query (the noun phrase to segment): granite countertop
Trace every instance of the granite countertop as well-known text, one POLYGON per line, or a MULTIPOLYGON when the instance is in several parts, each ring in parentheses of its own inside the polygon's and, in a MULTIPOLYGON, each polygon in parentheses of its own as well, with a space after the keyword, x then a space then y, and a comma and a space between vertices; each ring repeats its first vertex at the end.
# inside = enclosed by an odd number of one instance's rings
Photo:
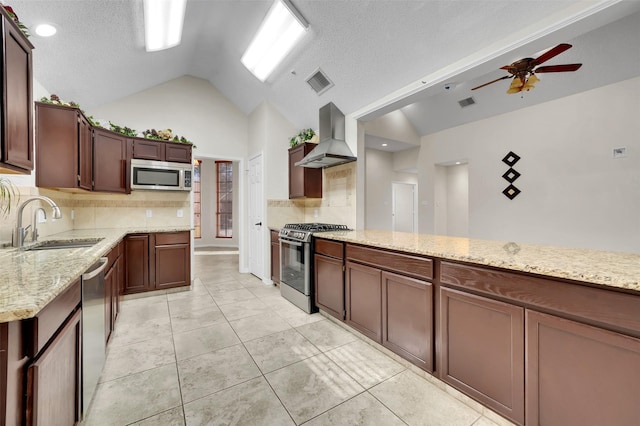
POLYGON ((103 238, 92 247, 45 250, 25 250, 21 248, 8 248, 0 249, 0 323, 29 318, 34 316, 64 290, 101 257, 106 255, 122 239, 129 233, 140 233, 188 231, 190 227, 159 227, 149 228, 133 227, 129 229, 111 229, 75 230, 52 235, 41 239, 39 243, 55 240, 75 240, 103 238))
POLYGON ((554 247, 549 246, 431 235, 371 230, 355 230, 317 233, 319 237, 424 255, 445 259, 461 261, 542 275, 550 277, 569 279, 609 287, 613 287, 640 292, 640 254, 554 247))

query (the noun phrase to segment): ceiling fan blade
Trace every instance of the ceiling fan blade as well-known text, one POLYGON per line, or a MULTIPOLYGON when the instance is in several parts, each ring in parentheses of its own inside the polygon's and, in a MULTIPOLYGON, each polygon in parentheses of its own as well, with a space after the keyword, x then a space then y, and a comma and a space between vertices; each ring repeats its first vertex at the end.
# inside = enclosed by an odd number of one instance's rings
POLYGON ((537 73, 564 72, 570 72, 578 70, 583 64, 567 64, 565 65, 556 65, 540 67, 535 69, 534 72, 537 73))
POLYGON ((545 62, 572 47, 572 45, 566 43, 562 43, 544 53, 533 61, 532 64, 534 66, 539 65, 545 62))
POLYGON ((510 78, 513 76, 505 76, 500 78, 499 78, 481 85, 473 88, 470 90, 475 90, 486 86, 494 83, 501 80, 508 79, 506 78, 510 78))

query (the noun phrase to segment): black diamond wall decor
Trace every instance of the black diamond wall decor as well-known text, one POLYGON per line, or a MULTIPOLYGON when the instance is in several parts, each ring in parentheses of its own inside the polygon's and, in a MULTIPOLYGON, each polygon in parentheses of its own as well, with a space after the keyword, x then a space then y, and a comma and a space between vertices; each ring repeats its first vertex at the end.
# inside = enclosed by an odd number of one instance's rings
POLYGON ((522 175, 519 172, 512 168, 510 168, 501 176, 510 183, 512 183, 522 175))
POLYGON ((517 163, 520 159, 521 157, 511 151, 502 159, 504 163, 511 167, 517 163))
POLYGON ((510 185, 501 192, 510 199, 512 200, 522 191, 513 185, 510 185))

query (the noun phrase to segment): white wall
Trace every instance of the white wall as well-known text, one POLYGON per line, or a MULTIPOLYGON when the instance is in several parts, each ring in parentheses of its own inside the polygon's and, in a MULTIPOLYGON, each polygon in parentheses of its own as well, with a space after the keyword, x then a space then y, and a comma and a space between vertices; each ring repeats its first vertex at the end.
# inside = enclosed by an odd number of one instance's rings
POLYGON ((640 123, 637 116, 640 109, 640 77, 466 125, 423 137, 419 163, 420 195, 428 204, 421 209, 420 232, 434 233, 436 164, 467 158, 469 166, 469 237, 476 238, 636 252, 640 252, 640 123), (512 201, 501 192, 509 184, 501 176, 509 168, 501 160, 511 150, 523 158, 513 167, 523 175, 513 183, 523 192, 512 201), (627 146, 627 158, 612 159, 612 149, 627 146))
POLYGON ((447 214, 447 235, 451 236, 468 237, 469 202, 468 183, 468 164, 461 164, 445 167, 447 200, 446 204, 447 214))
POLYGON ((394 170, 394 158, 399 154, 370 149, 365 149, 366 180, 365 187, 366 193, 365 228, 369 229, 392 230, 392 182, 417 183, 417 174, 398 172, 394 170))
POLYGON ((185 137, 196 145, 194 156, 222 158, 246 158, 248 149, 248 118, 226 98, 209 81, 190 76, 183 76, 88 111, 96 119, 109 120, 116 124, 127 126, 141 132, 147 129, 172 129, 173 133, 185 137))
POLYGON ((404 113, 400 109, 389 113, 374 120, 365 123, 364 126, 366 134, 394 140, 401 141, 417 145, 420 143, 420 138, 414 128, 409 121, 404 113))

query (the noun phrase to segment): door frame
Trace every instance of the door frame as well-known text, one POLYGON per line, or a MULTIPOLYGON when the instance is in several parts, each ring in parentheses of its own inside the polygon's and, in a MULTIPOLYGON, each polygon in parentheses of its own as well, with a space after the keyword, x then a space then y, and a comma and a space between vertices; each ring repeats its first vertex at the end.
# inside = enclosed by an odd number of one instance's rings
POLYGON ((250 202, 249 197, 251 197, 250 185, 251 185, 249 174, 250 170, 250 165, 253 160, 260 158, 261 164, 261 177, 260 181, 261 199, 258 204, 261 214, 262 222, 260 236, 260 240, 256 246, 259 250, 259 256, 261 256, 262 276, 258 277, 266 283, 270 281, 270 277, 265 272, 265 237, 266 221, 265 200, 264 196, 265 190, 264 167, 264 156, 262 151, 261 151, 248 158, 246 166, 246 173, 247 177, 246 184, 246 215, 244 223, 246 224, 246 244, 247 249, 245 254, 246 256, 246 272, 252 273, 249 256, 249 248, 251 244, 251 240, 250 237, 252 224, 250 219, 249 210, 250 202))
POLYGON ((396 185, 409 185, 413 187, 413 233, 417 232, 418 226, 418 187, 417 183, 412 182, 392 181, 392 203, 391 207, 392 211, 391 217, 392 221, 391 227, 392 231, 395 231, 395 205, 396 193, 395 191, 396 185))

